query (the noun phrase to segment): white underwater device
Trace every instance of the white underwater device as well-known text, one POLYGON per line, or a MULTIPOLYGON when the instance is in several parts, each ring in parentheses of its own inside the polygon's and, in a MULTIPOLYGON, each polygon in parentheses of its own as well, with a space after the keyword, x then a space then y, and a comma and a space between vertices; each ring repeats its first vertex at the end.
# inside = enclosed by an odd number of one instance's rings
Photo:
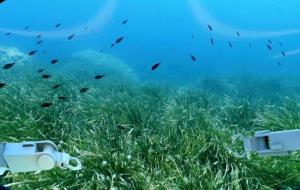
POLYGON ((56 146, 53 142, 49 141, 32 141, 34 142, 10 143, 0 143, 0 175, 2 175, 7 171, 11 171, 12 173, 29 172, 39 171, 46 170, 50 170, 57 166, 64 169, 68 169, 76 171, 81 169, 81 162, 77 158, 71 157, 67 153, 59 152, 56 146))
POLYGON ((248 154, 252 152, 255 152, 259 154, 257 155, 264 156, 284 156, 289 154, 293 152, 294 151, 300 150, 300 131, 299 129, 297 130, 290 130, 273 132, 269 131, 262 131, 256 132, 254 137, 246 138, 244 140, 244 149, 246 154, 248 154))

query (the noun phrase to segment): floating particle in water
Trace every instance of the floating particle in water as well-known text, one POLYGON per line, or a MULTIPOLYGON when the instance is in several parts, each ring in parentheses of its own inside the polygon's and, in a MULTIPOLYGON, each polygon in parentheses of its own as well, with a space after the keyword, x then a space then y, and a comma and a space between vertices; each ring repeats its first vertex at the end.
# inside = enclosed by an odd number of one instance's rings
POLYGON ((59 84, 56 84, 51 88, 55 90, 61 87, 63 85, 59 84))
POLYGON ((191 54, 190 57, 192 60, 192 61, 196 62, 197 60, 197 58, 195 56, 191 54))
POLYGON ((267 43, 272 44, 272 41, 270 40, 267 41, 269 42, 267 43))
POLYGON ((281 62, 277 62, 278 67, 279 66, 282 66, 281 62))
POLYGON ((284 51, 281 51, 281 53, 285 58, 286 54, 284 51))
POLYGON ((93 78, 97 80, 104 78, 103 77, 106 75, 97 75, 93 78))
POLYGON ((268 44, 266 44, 267 48, 270 50, 272 50, 272 47, 268 44))
POLYGON ((213 38, 210 38, 211 44, 214 45, 214 41, 213 38))
POLYGON ((70 34, 72 35, 68 36, 68 40, 72 40, 75 36, 77 34, 73 33, 75 34, 70 34))
POLYGON ((46 102, 42 104, 41 105, 42 108, 47 108, 53 105, 54 104, 50 102, 46 102))
POLYGON ((59 96, 58 99, 62 101, 64 101, 68 99, 68 97, 64 96, 59 96))
POLYGON ((282 46, 283 46, 283 43, 279 42, 279 45, 282 46))
POLYGON ((9 36, 13 33, 8 32, 4 34, 7 36, 9 36))
POLYGON ((39 68, 38 73, 40 73, 44 72, 44 69, 40 69, 39 68))
POLYGON ((41 76, 43 77, 41 78, 45 79, 49 79, 51 76, 52 75, 45 74, 41 76))
POLYGON ((124 25, 128 23, 128 19, 125 19, 122 23, 122 25, 124 25))
POLYGON ((57 64, 58 62, 58 60, 57 59, 53 59, 52 61, 51 59, 51 64, 57 64))
POLYGON ((24 28, 26 30, 27 30, 31 27, 29 25, 24 28))
POLYGON ((237 36, 240 37, 241 36, 239 31, 236 31, 237 36))
POLYGON ((213 31, 213 29, 211 25, 207 24, 208 27, 210 31, 213 31))
POLYGON ((61 23, 59 23, 55 25, 55 28, 57 28, 61 26, 61 23))
POLYGON ((6 83, 0 82, 0 89, 5 87, 6 85, 6 83))
POLYGON ((80 89, 80 93, 84 93, 88 91, 90 89, 85 87, 80 89))
POLYGON ((250 43, 247 45, 251 48, 252 48, 252 44, 250 43))
POLYGON ((31 56, 32 56, 38 52, 35 50, 33 50, 29 52, 28 55, 31 56))
POLYGON ((229 47, 231 47, 232 49, 233 46, 231 42, 229 42, 229 47))
POLYGON ((153 71, 157 69, 161 64, 160 62, 155 64, 151 67, 151 71, 153 71))
POLYGON ((2 68, 5 70, 11 69, 15 64, 16 63, 7 63, 9 64, 5 64, 2 68))

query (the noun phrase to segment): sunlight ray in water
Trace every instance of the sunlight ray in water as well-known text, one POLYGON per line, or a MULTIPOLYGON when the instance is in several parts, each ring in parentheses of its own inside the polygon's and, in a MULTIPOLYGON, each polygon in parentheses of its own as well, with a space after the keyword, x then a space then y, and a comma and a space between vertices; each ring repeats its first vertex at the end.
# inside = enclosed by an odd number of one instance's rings
POLYGON ((43 34, 43 38, 66 38, 66 35, 74 33, 76 33, 76 36, 81 36, 90 34, 90 32, 86 30, 82 30, 87 26, 93 29, 94 32, 101 30, 104 25, 109 22, 109 20, 114 12, 115 9, 118 3, 118 0, 107 0, 106 4, 99 10, 93 18, 85 23, 75 26, 71 28, 63 29, 59 29, 55 31, 51 30, 47 31, 32 31, 3 28, 0 28, 0 32, 7 33, 12 33, 15 35, 17 35, 25 37, 35 37, 40 34, 42 33, 43 34))
POLYGON ((189 0, 189 4, 195 18, 203 27, 207 27, 207 24, 211 24, 217 30, 213 31, 220 36, 229 37, 236 37, 236 33, 238 30, 240 34, 241 32, 240 38, 249 39, 265 38, 274 37, 279 37, 289 35, 300 34, 300 29, 278 30, 248 30, 235 26, 228 25, 220 20, 217 19, 212 16, 201 3, 201 1, 197 0, 189 0))

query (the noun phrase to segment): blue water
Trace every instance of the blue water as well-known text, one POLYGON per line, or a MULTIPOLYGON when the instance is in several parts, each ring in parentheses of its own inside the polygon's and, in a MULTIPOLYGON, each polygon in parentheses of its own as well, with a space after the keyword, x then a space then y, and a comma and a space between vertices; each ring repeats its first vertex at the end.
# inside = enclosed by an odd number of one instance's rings
POLYGON ((41 51, 48 50, 48 55, 39 54, 34 58, 42 60, 49 57, 66 58, 77 52, 90 49, 112 55, 124 61, 133 68, 140 78, 148 80, 181 81, 190 82, 195 81, 204 76, 221 76, 245 74, 263 76, 290 76, 299 74, 299 56, 298 52, 300 37, 300 1, 296 0, 287 1, 271 0, 262 0, 242 1, 230 0, 223 2, 216 0, 133 0, 129 1, 123 0, 92 0, 86 1, 74 0, 70 1, 58 0, 8 0, 0 5, 0 46, 14 46, 25 52, 35 49, 41 51), (45 34, 43 45, 37 46, 35 37, 37 33, 45 34), (125 36, 124 42, 113 48, 108 47, 120 36, 125 36), (154 72, 150 72, 151 65, 157 62, 162 62, 161 68, 154 72), (70 41, 66 38, 74 32, 79 35, 70 41), (268 40, 272 41, 272 51, 267 49, 268 40), (194 63, 190 58, 191 53, 199 60, 194 63), (58 23, 63 23, 59 29, 53 26, 58 23), (207 24, 212 25, 213 31, 209 31, 207 24), (5 36, 5 32, 12 32, 12 36, 5 36), (125 25, 121 24, 126 18, 129 22, 125 25), (212 47, 210 42, 211 36, 215 43, 212 47), (286 52, 287 56, 283 58, 281 51, 286 52), (240 31, 241 37, 236 36, 236 31, 240 31), (228 46, 229 40, 233 45, 233 49, 228 46), (28 25, 30 26, 29 30, 23 29, 28 25), (103 10, 105 13, 97 17, 103 10), (91 19, 93 24, 87 24, 91 19), (281 62, 281 68, 276 62, 281 62), (84 31, 85 25, 89 30, 84 31), (253 47, 249 48, 249 42, 253 47))

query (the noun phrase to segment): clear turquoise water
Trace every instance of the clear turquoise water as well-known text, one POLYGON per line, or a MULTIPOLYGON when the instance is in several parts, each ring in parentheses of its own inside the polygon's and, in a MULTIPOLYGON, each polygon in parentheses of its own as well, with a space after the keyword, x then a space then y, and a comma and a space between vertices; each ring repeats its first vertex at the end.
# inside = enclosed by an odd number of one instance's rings
MULTIPOLYGON (((48 50, 48 57, 69 57, 72 53, 90 49, 105 52, 121 59, 131 66, 140 77, 149 80, 160 80, 180 82, 185 81, 187 83, 195 81, 200 77, 214 75, 219 76, 228 75, 245 74, 265 76, 298 76, 300 67, 298 61, 300 54, 298 55, 300 27, 299 19, 300 15, 300 2, 296 0, 285 2, 277 0, 258 0, 237 2, 233 0, 222 2, 215 0, 163 0, 145 0, 141 1, 111 0, 100 1, 96 0, 83 1, 75 0, 70 1, 54 0, 50 1, 44 0, 8 0, 0 5, 0 30, 4 34, 0 35, 0 41, 1 45, 16 47, 26 52, 33 49, 42 50, 48 50), (115 48, 108 47, 119 36, 126 36, 125 42, 115 48), (156 73, 149 72, 149 66, 159 61, 163 63, 156 73), (37 33, 41 33, 45 42, 40 46, 35 46, 35 37, 37 33), (65 39, 72 33, 78 34, 74 40, 70 41, 65 39), (195 55, 198 60, 197 64, 191 61, 189 54, 195 55), (268 40, 272 40, 272 51, 267 50, 268 40), (61 28, 53 28, 56 23, 62 23, 61 28), (8 37, 3 35, 7 32, 13 32, 12 36, 8 37), (211 36, 215 41, 214 47, 210 43, 211 36), (121 22, 126 19, 130 20, 123 26, 121 22), (207 24, 212 25, 213 31, 209 31, 207 24), (31 26, 28 31, 23 30, 27 25, 31 26), (287 56, 283 58, 281 51, 286 52, 287 56), (236 36, 236 31, 240 31, 241 37, 236 36), (233 49, 228 46, 229 41, 233 44, 233 49), (253 44, 253 48, 249 48, 248 43, 253 44), (84 31, 84 27, 88 27, 88 31, 84 31), (281 62, 282 66, 278 66, 277 62, 281 62)), ((37 58, 43 59, 46 55, 37 55, 37 58)))

